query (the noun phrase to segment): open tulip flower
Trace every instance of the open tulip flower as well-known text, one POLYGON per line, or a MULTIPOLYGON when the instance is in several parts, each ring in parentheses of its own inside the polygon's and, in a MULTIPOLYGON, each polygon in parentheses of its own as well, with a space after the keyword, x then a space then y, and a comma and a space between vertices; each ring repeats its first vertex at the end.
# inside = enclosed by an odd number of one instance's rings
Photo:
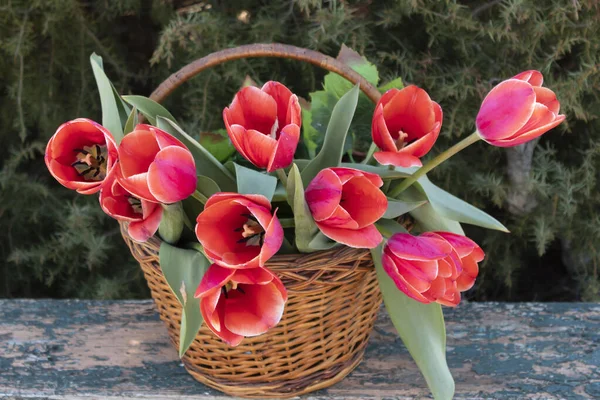
POLYGON ((120 168, 117 175, 119 182, 128 192, 138 198, 153 202, 169 204, 185 199, 195 191, 197 182, 195 162, 191 153, 181 142, 163 130, 149 125, 138 124, 133 131, 125 136, 121 142, 118 149, 120 164, 120 168))
POLYGON ((380 164, 406 167, 421 166, 422 164, 419 158, 427 154, 437 140, 441 128, 443 115, 441 107, 435 102, 431 100, 427 92, 417 86, 411 85, 401 89, 390 89, 383 95, 377 104, 372 122, 372 139, 381 151, 375 153, 374 156, 380 164))
POLYGON ((69 189, 73 189, 82 194, 92 194, 98 192, 107 176, 111 173, 118 157, 116 144, 110 132, 98 123, 88 119, 80 118, 62 124, 48 142, 45 155, 45 162, 49 171, 58 182, 69 189))
POLYGON ((203 245, 205 253, 213 262, 227 268, 249 268, 262 267, 281 247, 283 240, 283 229, 277 217, 271 214, 271 203, 263 195, 243 195, 235 193, 217 193, 210 197, 205 205, 204 211, 198 215, 195 231, 199 242, 203 245))
POLYGON ((351 247, 360 248, 374 248, 382 241, 382 237, 374 225, 386 211, 388 202, 385 195, 379 188, 383 185, 383 181, 378 175, 350 168, 327 168, 318 173, 306 188, 305 195, 306 200, 316 224, 323 234, 333 240, 351 247))
POLYGON ((228 134, 233 144, 240 154, 259 168, 265 169, 269 172, 289 166, 292 162, 300 136, 301 116, 301 109, 297 97, 289 89, 279 82, 269 81, 260 89, 253 86, 245 87, 238 92, 230 106, 223 111, 223 117, 228 134))
POLYGON ((565 119, 565 115, 559 115, 560 104, 552 90, 542 87, 543 77, 539 71, 532 70, 521 73, 510 79, 503 81, 491 90, 483 101, 476 119, 477 130, 482 139, 495 146, 502 147, 511 147, 527 142, 539 136, 558 125, 565 119))
POLYGON ((117 220, 129 222, 128 227, 128 234, 135 240, 139 242, 145 242, 156 233, 160 224, 163 212, 163 208, 160 204, 137 198, 132 195, 123 188, 113 176, 107 180, 100 193, 99 199, 101 207, 106 214, 117 220))
POLYGON ((440 233, 426 232, 417 237, 407 233, 399 233, 392 236, 385 247, 382 262, 383 268, 392 279, 400 290, 410 297, 422 303, 436 302, 448 306, 455 306, 459 304, 461 297, 460 292, 466 290, 471 287, 477 275, 477 262, 483 260, 483 253, 479 247, 468 238, 449 233, 440 233))
POLYGON ((236 346, 246 337, 261 335, 280 322, 287 299, 287 292, 280 279, 265 268, 239 269, 224 268, 216 264, 212 264, 204 275, 194 296, 200 299, 200 307, 202 315, 209 329, 231 346, 236 346))

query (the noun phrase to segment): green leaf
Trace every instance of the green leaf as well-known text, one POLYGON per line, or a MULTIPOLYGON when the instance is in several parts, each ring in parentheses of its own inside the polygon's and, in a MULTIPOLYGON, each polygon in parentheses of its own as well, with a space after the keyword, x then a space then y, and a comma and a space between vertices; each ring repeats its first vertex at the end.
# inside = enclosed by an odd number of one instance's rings
POLYGON ((323 168, 336 167, 340 164, 344 151, 344 145, 346 137, 358 101, 359 87, 357 84, 349 92, 344 95, 334 107, 325 137, 323 146, 318 154, 306 167, 302 172, 302 180, 305 187, 323 168))
POLYGON ((111 132, 118 145, 123 137, 123 126, 128 117, 130 111, 121 101, 116 90, 104 72, 103 67, 102 58, 94 53, 90 57, 90 61, 97 85, 100 96, 102 111, 102 125, 111 132))
POLYGON ((138 112, 136 107, 134 106, 125 124, 124 129, 124 133, 125 135, 133 131, 135 127, 138 123, 138 112))
POLYGON ((400 337, 421 371, 433 395, 435 400, 451 400, 454 394, 455 385, 446 361, 446 335, 443 315, 441 307, 438 303, 422 304, 408 297, 397 288, 393 281, 383 269, 381 261, 382 253, 382 244, 376 248, 371 250, 380 288, 387 311, 400 337))
POLYGON ((455 221, 466 223, 486 228, 505 232, 509 232, 507 228, 501 223, 490 215, 449 193, 430 182, 426 175, 418 180, 418 183, 427 196, 434 209, 442 216, 455 221))
POLYGON ((418 223, 419 230, 424 231, 448 231, 465 235, 460 225, 457 221, 451 220, 438 213, 436 209, 432 206, 431 202, 427 202, 428 197, 423 192, 417 188, 417 183, 404 191, 400 196, 400 200, 410 202, 415 202, 426 201, 426 203, 410 212, 411 215, 418 223))
POLYGON ((197 190, 203 195, 208 198, 209 198, 216 193, 221 192, 221 190, 217 183, 209 177, 200 175, 201 176, 197 176, 197 190))
POLYGON ((380 232, 384 236, 389 238, 396 233, 408 233, 405 227, 396 221, 391 219, 384 219, 382 218, 375 223, 376 227, 380 232))
MULTIPOLYGON (((375 86, 377 86, 379 79, 378 71, 376 66, 367 60, 358 53, 343 44, 337 57, 337 59, 350 67, 364 77, 367 81, 375 86)), ((324 79, 324 87, 325 91, 333 94, 338 98, 342 97, 345 93, 351 89, 354 84, 337 74, 333 73, 328 73, 324 79)))
POLYGON ((194 298, 195 292, 210 263, 204 255, 198 251, 179 248, 162 242, 159 251, 159 256, 161 269, 171 289, 183 307, 181 321, 179 352, 179 356, 182 357, 192 343, 198 332, 204 319, 200 312, 199 299, 194 298))
POLYGON ((383 93, 390 89, 396 88, 397 89, 401 89, 405 87, 401 78, 397 78, 379 87, 378 90, 382 93, 383 93))
POLYGON ((340 165, 341 167, 358 169, 362 171, 376 174, 380 176, 384 180, 389 180, 402 179, 410 176, 411 174, 401 171, 395 170, 391 170, 387 167, 377 166, 359 163, 341 163, 340 165))
POLYGON ((241 194, 257 194, 265 196, 270 201, 272 200, 277 184, 277 179, 273 176, 238 165, 234 163, 236 172, 237 188, 237 192, 241 194))
POLYGON ((176 121, 172 114, 161 105, 153 100, 143 96, 133 95, 121 96, 125 101, 138 109, 148 120, 151 125, 157 126, 157 117, 162 117, 170 120, 176 123, 176 121))
POLYGON ((206 176, 210 178, 223 190, 229 192, 235 192, 237 187, 235 180, 231 173, 212 155, 201 145, 195 140, 181 129, 176 123, 164 117, 157 116, 157 126, 169 133, 184 143, 191 152, 194 158, 198 175, 206 176))
POLYGON ((313 250, 317 251, 322 250, 328 250, 334 247, 342 245, 341 244, 332 240, 319 231, 310 242, 308 246, 313 250))
POLYGON ((206 132, 200 133, 200 138, 199 143, 213 155, 218 161, 223 162, 227 161, 236 151, 227 134, 226 130, 222 129, 213 132, 206 132))
MULTIPOLYGON (((431 205, 439 215, 450 220, 480 226, 486 228, 505 232, 509 232, 507 228, 497 220, 488 214, 453 195, 433 184, 426 175, 421 178, 406 191, 413 189, 411 196, 415 198, 414 189, 416 188, 424 194, 429 201, 431 205)), ((395 170, 410 174, 415 172, 418 168, 407 168, 395 167, 395 170)))
POLYGON ((314 250, 309 247, 311 242, 317 233, 318 229, 313 219, 310 211, 304 197, 304 188, 299 170, 296 164, 293 165, 288 176, 287 193, 288 202, 294 212, 296 246, 300 252, 310 252, 314 250))
POLYGON ((388 207, 382 218, 392 219, 396 218, 413 210, 427 203, 427 201, 409 201, 397 200, 388 198, 388 207))

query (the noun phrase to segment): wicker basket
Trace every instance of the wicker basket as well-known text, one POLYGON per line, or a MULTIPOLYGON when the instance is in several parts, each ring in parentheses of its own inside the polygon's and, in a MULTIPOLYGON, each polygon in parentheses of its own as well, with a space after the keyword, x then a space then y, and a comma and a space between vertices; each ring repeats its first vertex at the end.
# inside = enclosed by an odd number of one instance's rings
MULTIPOLYGON (((191 346, 182 359, 185 368, 198 381, 228 394, 251 398, 283 398, 295 396, 327 387, 341 380, 360 363, 381 302, 381 298, 371 257, 368 250, 343 247, 332 250, 308 254, 282 255, 273 256, 266 266, 280 277, 288 292, 288 299, 283 316, 279 324, 261 336, 244 339, 238 347, 229 347, 203 325, 191 346)), ((316 52, 273 43, 273 45, 251 45, 222 51, 196 61, 171 76, 153 93, 152 98, 159 102, 183 82, 206 68, 234 59, 259 56, 292 58, 307 61, 339 74, 354 82, 360 83, 362 89, 372 100, 377 100, 379 93, 359 75, 336 60, 316 52)), ((128 236, 125 224, 121 222, 121 232, 133 255, 140 264, 162 319, 166 323, 172 343, 178 349, 181 311, 181 305, 169 287, 160 268, 158 253, 161 241, 155 236, 145 243, 137 243, 128 236)))

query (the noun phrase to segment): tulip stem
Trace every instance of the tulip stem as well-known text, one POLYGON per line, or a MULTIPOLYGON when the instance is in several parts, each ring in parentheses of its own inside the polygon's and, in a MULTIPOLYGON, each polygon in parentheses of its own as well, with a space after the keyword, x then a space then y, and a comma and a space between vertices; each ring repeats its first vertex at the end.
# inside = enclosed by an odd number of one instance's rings
POLYGON ((285 188, 287 188, 287 183, 288 179, 286 174, 283 168, 279 169, 277 169, 276 172, 278 176, 284 187, 285 188))
POLYGON ((396 197, 413 184, 420 178, 427 173, 440 164, 465 148, 481 139, 481 138, 476 131, 429 161, 408 178, 403 181, 388 194, 389 197, 396 197))
POLYGON ((203 204, 205 204, 207 201, 209 199, 197 190, 192 194, 192 197, 203 204))
POLYGON ((284 228, 288 228, 295 227, 295 222, 294 218, 279 218, 279 221, 283 229, 284 228))

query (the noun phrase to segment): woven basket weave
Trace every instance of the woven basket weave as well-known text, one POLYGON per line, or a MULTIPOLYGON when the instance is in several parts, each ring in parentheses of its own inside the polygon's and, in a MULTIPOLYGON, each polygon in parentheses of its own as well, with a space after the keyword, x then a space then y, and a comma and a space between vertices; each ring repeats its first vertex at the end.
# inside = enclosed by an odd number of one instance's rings
MULTIPOLYGON (((238 347, 229 347, 203 325, 191 346, 182 359, 185 368, 198 381, 228 394, 252 398, 276 398, 291 397, 327 387, 341 380, 358 365, 361 360, 381 302, 381 298, 370 253, 366 250, 343 247, 333 250, 302 255, 275 255, 266 266, 281 278, 289 295, 284 314, 279 324, 261 336, 245 338, 238 347)), ((140 264, 162 320, 166 323, 172 343, 178 349, 181 306, 169 287, 160 268, 158 253, 160 242, 156 237, 145 243, 133 242, 122 223, 122 234, 133 255, 140 264)))
MULTIPOLYGON (((251 398, 283 398, 295 396, 327 387, 341 380, 357 366, 361 360, 379 308, 382 300, 369 250, 341 247, 333 250, 308 254, 280 255, 272 257, 266 266, 280 277, 288 292, 288 301, 280 323, 261 336, 244 339, 238 347, 229 347, 203 325, 182 360, 187 371, 198 381, 228 394, 251 398)), ((380 92, 355 71, 342 62, 314 51, 281 44, 254 44, 220 51, 192 62, 170 76, 152 93, 151 98, 159 103, 180 85, 205 69, 233 60, 252 57, 277 57, 305 61, 338 74, 352 82, 359 84, 362 91, 375 103, 380 97, 380 92)), ((137 243, 128 236, 125 224, 121 222, 121 232, 133 255, 140 264, 162 320, 166 323, 172 343, 178 349, 181 312, 181 305, 169 287, 160 268, 158 253, 161 241, 155 237, 144 243, 137 243)))

